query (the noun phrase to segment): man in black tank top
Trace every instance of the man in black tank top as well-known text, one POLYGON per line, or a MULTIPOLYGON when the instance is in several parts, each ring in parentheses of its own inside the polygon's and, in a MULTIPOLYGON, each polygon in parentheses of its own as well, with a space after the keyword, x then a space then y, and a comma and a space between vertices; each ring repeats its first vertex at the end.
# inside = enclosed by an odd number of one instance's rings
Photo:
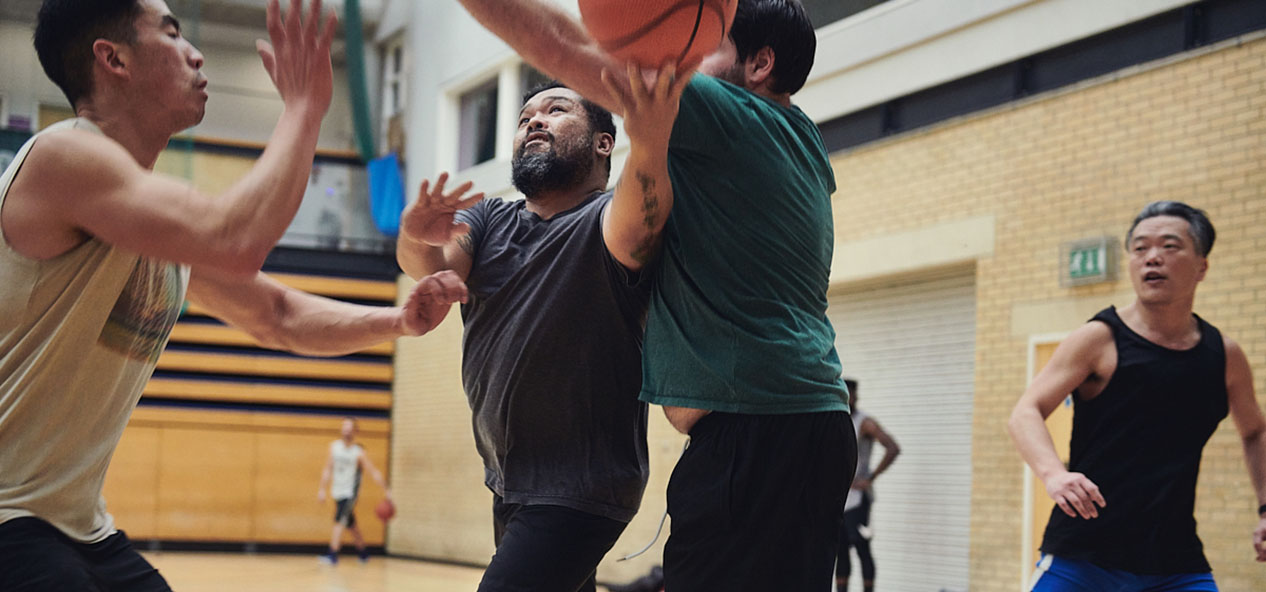
POLYGON ((1217 590, 1193 519, 1195 491, 1202 449, 1220 421, 1230 412, 1242 437, 1250 477, 1256 492, 1259 517, 1252 539, 1257 561, 1266 561, 1266 418, 1256 403, 1249 363, 1241 347, 1192 312, 1196 287, 1205 275, 1215 232, 1204 212, 1178 202, 1153 202, 1137 216, 1126 237, 1130 277, 1138 298, 1123 309, 1107 308, 1066 338, 1017 403, 1007 427, 1022 456, 1044 483, 1055 504, 1041 547, 1043 554, 1030 589, 1037 591, 1217 590), (1070 392, 1074 396, 1074 414, 1069 467, 1059 460, 1044 420, 1070 392))

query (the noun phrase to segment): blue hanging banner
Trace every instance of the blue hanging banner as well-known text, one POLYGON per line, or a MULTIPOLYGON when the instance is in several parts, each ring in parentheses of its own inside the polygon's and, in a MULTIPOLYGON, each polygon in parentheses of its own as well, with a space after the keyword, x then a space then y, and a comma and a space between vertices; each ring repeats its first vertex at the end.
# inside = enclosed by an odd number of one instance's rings
POLYGON ((367 167, 369 178, 369 202, 371 215, 376 227, 385 234, 394 237, 398 234, 402 210, 405 206, 404 186, 399 161, 395 153, 390 153, 385 156, 370 161, 367 167))

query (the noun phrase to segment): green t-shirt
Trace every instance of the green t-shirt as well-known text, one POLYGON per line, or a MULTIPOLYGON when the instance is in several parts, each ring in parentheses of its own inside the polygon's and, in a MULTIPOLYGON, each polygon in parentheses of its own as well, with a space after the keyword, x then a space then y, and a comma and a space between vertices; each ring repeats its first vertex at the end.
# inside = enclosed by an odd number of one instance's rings
POLYGON ((832 170, 817 126, 798 108, 787 108, 729 83, 697 74, 683 93, 669 148, 669 171, 675 195, 647 319, 641 400, 651 403, 747 414, 782 414, 848 410, 833 329, 826 317, 826 296, 834 240, 830 195, 835 188, 832 170))

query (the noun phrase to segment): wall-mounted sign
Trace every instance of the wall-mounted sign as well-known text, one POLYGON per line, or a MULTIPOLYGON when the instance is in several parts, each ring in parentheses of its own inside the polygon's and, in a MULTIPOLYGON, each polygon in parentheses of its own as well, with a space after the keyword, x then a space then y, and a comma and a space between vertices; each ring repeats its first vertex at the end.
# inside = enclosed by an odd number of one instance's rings
POLYGON ((1077 286, 1115 280, 1116 275, 1117 257, 1115 240, 1106 236, 1065 243, 1062 249, 1061 274, 1061 284, 1068 286, 1077 286))

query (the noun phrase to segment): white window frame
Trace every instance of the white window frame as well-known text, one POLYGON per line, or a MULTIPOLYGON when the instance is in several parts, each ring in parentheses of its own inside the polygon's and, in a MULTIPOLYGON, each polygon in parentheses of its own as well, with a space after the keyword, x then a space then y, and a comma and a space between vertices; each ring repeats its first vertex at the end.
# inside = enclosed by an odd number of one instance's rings
POLYGON ((388 148, 388 135, 392 119, 398 115, 405 117, 408 101, 408 74, 409 54, 403 34, 397 34, 382 45, 382 67, 381 106, 379 124, 380 151, 385 152, 388 148), (397 93, 392 92, 393 85, 396 85, 397 93), (399 60, 394 59, 399 51, 399 60), (398 99, 397 105, 392 99, 398 99))

